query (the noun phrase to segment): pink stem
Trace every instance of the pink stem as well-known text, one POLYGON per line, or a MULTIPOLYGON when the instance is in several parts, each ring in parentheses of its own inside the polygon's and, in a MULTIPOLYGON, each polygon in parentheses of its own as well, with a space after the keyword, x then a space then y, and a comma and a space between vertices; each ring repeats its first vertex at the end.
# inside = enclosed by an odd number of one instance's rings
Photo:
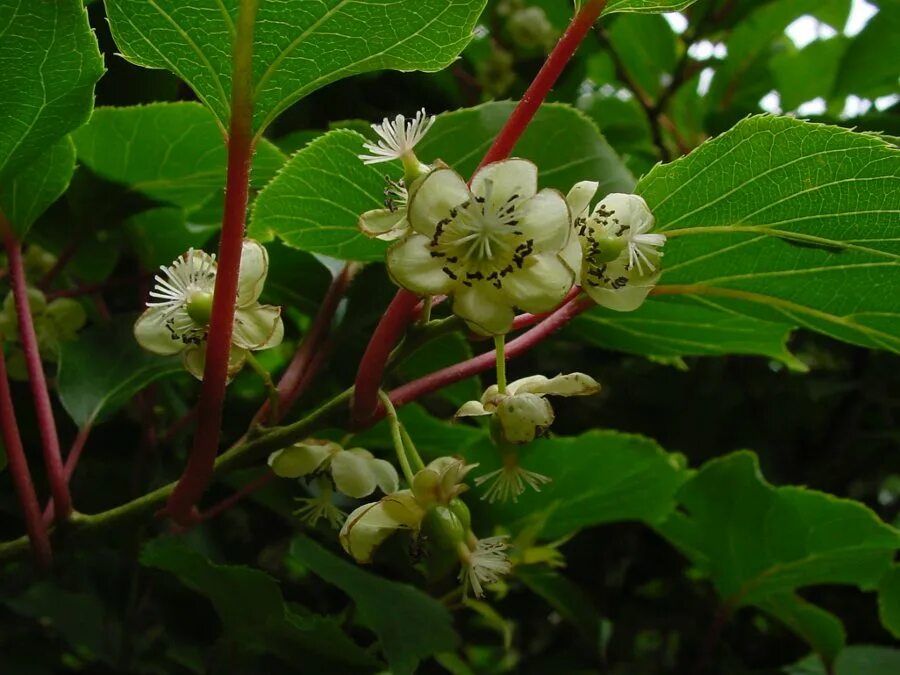
MULTIPOLYGON (((65 461, 64 469, 64 473, 67 484, 71 478, 83 452, 85 445, 92 430, 92 423, 88 422, 80 428, 73 442, 65 461)), ((55 514, 55 502, 52 496, 44 510, 43 517, 44 522, 47 526, 53 521, 55 514)))
POLYGON ((248 495, 270 483, 275 477, 274 473, 267 469, 264 473, 255 479, 249 482, 231 495, 212 507, 200 514, 197 518, 197 522, 203 522, 215 517, 235 504, 248 495))
POLYGON ((43 569, 48 569, 52 563, 52 551, 46 527, 41 517, 40 507, 24 452, 13 405, 13 401, 6 370, 2 336, 0 336, 0 433, 5 447, 9 470, 22 508, 28 538, 37 563, 43 569))
POLYGON ((32 392, 43 450, 43 454, 47 476, 53 498, 58 507, 57 512, 63 520, 71 514, 72 506, 64 471, 55 421, 32 318, 22 256, 21 245, 11 232, 5 219, 0 216, 0 229, 3 233, 9 263, 10 279, 16 307, 20 337, 32 392))

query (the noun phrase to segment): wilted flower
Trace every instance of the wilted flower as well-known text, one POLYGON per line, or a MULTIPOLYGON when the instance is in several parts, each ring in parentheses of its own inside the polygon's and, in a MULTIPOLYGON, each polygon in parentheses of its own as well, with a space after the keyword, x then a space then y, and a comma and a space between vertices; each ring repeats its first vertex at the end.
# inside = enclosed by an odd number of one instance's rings
MULTIPOLYGON (((198 250, 191 249, 167 267, 160 266, 164 276, 158 275, 145 311, 138 319, 134 328, 135 338, 144 349, 162 355, 181 354, 185 366, 197 379, 202 379, 217 267, 214 255, 198 250)), ((242 368, 248 352, 271 348, 281 343, 283 336, 283 326, 280 307, 259 304, 258 299, 262 292, 268 269, 268 255, 264 247, 254 240, 245 239, 243 245, 228 373, 231 377, 242 368)))
POLYGON ((554 190, 537 190, 537 167, 527 160, 511 159, 487 165, 476 173, 469 188, 461 176, 448 168, 437 168, 425 176, 410 200, 408 216, 412 231, 388 250, 387 263, 392 278, 401 286, 422 295, 453 295, 453 312, 466 320, 472 329, 487 335, 504 334, 511 328, 516 308, 535 313, 549 311, 562 301, 574 283, 575 274, 560 255, 569 241, 571 226, 568 206, 560 193, 554 190))
POLYGON ((639 307, 660 277, 661 248, 667 240, 663 234, 650 232, 654 224, 654 218, 645 201, 638 195, 616 193, 607 195, 589 212, 590 202, 596 193, 598 184, 589 180, 574 185, 567 197, 581 250, 569 248, 567 259, 573 265, 580 256, 580 282, 583 289, 597 304, 617 311, 631 311, 639 307))
POLYGON ((512 570, 507 551, 509 547, 508 536, 497 536, 482 539, 474 540, 474 549, 464 545, 460 547, 462 564, 459 577, 464 586, 464 595, 470 587, 475 596, 480 598, 484 596, 484 585, 493 584, 498 582, 512 570))
POLYGON ((287 478, 297 478, 317 474, 329 474, 338 490, 347 495, 358 499, 370 495, 378 488, 387 494, 397 491, 399 484, 397 471, 390 462, 376 458, 364 448, 353 448, 346 450, 335 442, 313 439, 308 439, 270 454, 268 464, 276 475, 287 478))

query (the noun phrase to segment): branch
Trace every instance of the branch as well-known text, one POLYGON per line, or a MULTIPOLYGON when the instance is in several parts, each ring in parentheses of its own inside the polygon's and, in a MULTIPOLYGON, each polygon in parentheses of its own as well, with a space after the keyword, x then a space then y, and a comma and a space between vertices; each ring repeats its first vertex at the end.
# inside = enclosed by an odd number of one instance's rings
POLYGON ((41 517, 40 507, 29 470, 17 424, 5 363, 5 356, 3 352, 3 337, 0 335, 0 432, 5 447, 9 470, 22 508, 27 533, 26 546, 30 546, 39 567, 47 570, 52 564, 52 552, 46 527, 41 517))
MULTIPOLYGON (((65 461, 64 470, 65 479, 68 484, 75 469, 78 463, 92 429, 92 422, 88 421, 85 425, 80 428, 73 442, 65 461)), ((46 506, 43 513, 43 520, 45 524, 49 526, 53 521, 55 516, 55 500, 51 497, 46 506)))
POLYGON ((228 142, 228 160, 224 211, 210 324, 206 348, 206 359, 193 446, 186 468, 169 500, 167 512, 178 524, 189 524, 195 516, 196 504, 211 479, 218 448, 226 386, 247 207, 251 164, 254 145, 252 126, 252 63, 253 31, 259 0, 241 0, 234 49, 230 132, 228 142))
POLYGON ((13 234, 4 216, 0 213, 0 232, 3 236, 9 263, 10 280, 16 308, 19 332, 33 398, 42 445, 44 461, 49 484, 60 517, 64 519, 70 515, 72 508, 67 482, 65 478, 58 437, 47 384, 42 364, 30 306, 20 243, 13 234))

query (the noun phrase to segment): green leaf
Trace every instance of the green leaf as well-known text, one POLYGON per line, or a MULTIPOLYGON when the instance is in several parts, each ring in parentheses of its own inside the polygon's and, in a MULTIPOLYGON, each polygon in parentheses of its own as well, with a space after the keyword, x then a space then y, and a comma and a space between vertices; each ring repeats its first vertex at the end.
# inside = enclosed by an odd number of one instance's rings
POLYGON ((687 7, 697 1, 695 0, 611 0, 603 11, 603 15, 619 12, 654 13, 661 13, 678 11, 687 7))
POLYGON ((7 183, 63 137, 86 121, 92 109, 94 85, 103 72, 103 63, 81 0, 55 0, 51 2, 5 2, 0 5, 0 70, 4 75, 3 93, 0 97, 0 118, 3 122, 0 132, 0 185, 7 183))
POLYGON ((875 136, 783 117, 759 116, 749 118, 679 161, 657 167, 636 186, 655 214, 658 229, 668 235, 660 293, 675 292, 731 316, 738 315, 809 328, 841 340, 868 347, 900 351, 900 295, 891 291, 900 285, 900 189, 900 151, 875 136))
POLYGON ((666 20, 661 15, 649 15, 633 14, 617 18, 608 31, 609 41, 615 52, 623 61, 625 68, 644 92, 654 99, 664 87, 664 77, 673 71, 677 61, 676 46, 676 35, 666 20))
POLYGON ((123 405, 138 392, 152 382, 172 373, 183 370, 180 359, 173 357, 161 357, 141 350, 132 335, 133 317, 121 317, 114 321, 91 327, 80 334, 76 341, 63 342, 59 358, 58 391, 63 406, 77 425, 96 424, 123 405))
MULTIPOLYGON (((254 131, 261 133, 283 110, 318 88, 351 75, 383 69, 437 71, 452 63, 471 38, 472 30, 486 0, 343 0, 327 3, 304 0, 260 3, 254 30, 253 76, 254 131)), ((222 128, 228 128, 230 113, 232 50, 239 0, 221 0, 212 7, 174 0, 106 0, 107 12, 115 42, 127 60, 146 67, 167 69, 185 80, 216 116, 222 128)))
MULTIPOLYGON (((318 138, 296 153, 278 176, 257 198, 249 231, 251 236, 266 240, 277 234, 290 246, 343 259, 364 260, 382 260, 387 243, 365 237, 357 229, 358 216, 364 211, 383 207, 385 174, 395 179, 401 177, 400 167, 393 164, 363 165, 357 156, 362 150, 363 136, 348 130, 335 130, 318 138)), ((634 178, 590 120, 570 106, 551 104, 542 107, 516 148, 516 155, 530 159, 539 166, 541 185, 567 191, 577 180, 598 179, 604 192, 632 191, 634 178)), ((429 163, 440 158, 466 177, 473 171, 513 109, 513 102, 486 104, 441 115, 417 149, 418 158, 429 163)))
POLYGON ((44 211, 63 194, 70 182, 75 168, 75 149, 70 137, 64 137, 20 171, 8 182, 0 183, 0 209, 6 217, 13 231, 19 239, 23 238, 31 226, 44 211))
POLYGON ((890 631, 896 638, 900 639, 900 565, 895 565, 885 576, 880 583, 879 594, 879 614, 882 625, 890 631))
MULTIPOLYGON (((212 198, 221 201, 221 192, 225 181, 227 152, 222 134, 210 112, 201 105, 192 101, 117 108, 98 108, 88 123, 73 135, 78 152, 79 161, 103 178, 125 185, 154 199, 185 208, 195 208, 212 198)), ((251 177, 253 187, 261 187, 271 180, 286 160, 286 156, 272 143, 264 139, 258 144, 251 177)))
POLYGON ((346 636, 334 620, 297 610, 285 604, 277 581, 262 571, 239 565, 217 565, 173 537, 151 540, 142 550, 140 560, 143 565, 168 572, 176 576, 181 583, 209 599, 221 619, 225 633, 244 649, 262 653, 274 653, 291 662, 301 658, 311 669, 316 661, 323 660, 361 666, 375 666, 378 662, 346 636))
POLYGON ((894 675, 900 671, 900 649, 878 646, 850 646, 843 650, 836 660, 833 671, 826 671, 820 659, 815 656, 808 657, 784 670, 787 675, 894 675))
POLYGON ((218 230, 218 226, 200 225, 190 222, 185 211, 179 208, 165 206, 142 211, 125 221, 125 229, 130 234, 133 246, 146 268, 153 269, 162 264, 166 264, 184 253, 191 247, 202 248, 218 230))
MULTIPOLYGON (((496 503, 490 507, 490 516, 498 522, 514 530, 522 529, 539 514, 547 517, 539 535, 546 540, 570 535, 581 529, 605 523, 623 521, 660 522, 667 518, 674 507, 674 495, 686 478, 682 457, 664 452, 654 441, 642 436, 596 430, 571 438, 555 438, 536 441, 520 452, 520 463, 523 468, 550 477, 553 481, 542 488, 540 494, 530 489, 520 496, 517 503, 496 503)), ((501 467, 499 453, 490 442, 475 444, 464 452, 466 459, 480 464, 474 475, 483 475, 501 467)), ((487 488, 483 487, 473 490, 477 495, 487 488)))
POLYGON ((900 532, 881 521, 861 503, 797 487, 773 487, 763 479, 754 453, 740 452, 707 462, 678 492, 680 507, 658 530, 688 557, 710 579, 725 604, 732 609, 749 605, 771 610, 789 626, 830 654, 838 648, 838 634, 834 617, 806 606, 784 604, 797 589, 819 584, 852 584, 864 589, 875 587, 888 569, 900 543, 900 532))
POLYGON ((415 672, 421 660, 439 653, 454 650, 458 639, 452 627, 451 615, 443 605, 411 586, 383 579, 346 560, 335 556, 308 538, 299 536, 292 541, 289 555, 306 566, 325 581, 339 588, 352 598, 360 621, 376 634, 393 673, 399 675, 415 672))
POLYGON ((569 325, 568 331, 579 338, 608 349, 655 357, 710 356, 729 354, 749 354, 766 356, 777 360, 798 371, 806 370, 806 366, 784 346, 792 331, 789 325, 760 320, 736 314, 723 314, 720 310, 702 305, 693 300, 661 297, 646 302, 635 312, 621 313, 598 307, 582 315, 569 325))
POLYGON ((885 3, 859 34, 853 38, 848 46, 837 77, 835 93, 839 95, 854 94, 871 98, 883 95, 896 93, 898 84, 898 76, 896 64, 896 50, 893 46, 900 31, 900 3, 885 3))
MULTIPOLYGON (((408 382, 443 368, 473 358, 472 344, 461 333, 455 332, 444 335, 426 343, 397 364, 397 370, 400 380, 408 382)), ((480 398, 482 393, 479 378, 474 377, 447 386, 436 393, 458 407, 467 401, 480 398)))
POLYGON ((809 644, 819 657, 832 664, 837 656, 845 646, 846 636, 843 624, 839 618, 827 611, 806 601, 798 595, 789 593, 782 595, 773 595, 757 603, 760 608, 780 621, 809 644))
POLYGON ((770 68, 777 84, 780 95, 781 107, 785 110, 794 110, 802 103, 822 96, 826 101, 831 99, 840 66, 848 46, 847 38, 840 36, 828 40, 816 40, 801 50, 788 49, 775 55, 770 62, 770 68))

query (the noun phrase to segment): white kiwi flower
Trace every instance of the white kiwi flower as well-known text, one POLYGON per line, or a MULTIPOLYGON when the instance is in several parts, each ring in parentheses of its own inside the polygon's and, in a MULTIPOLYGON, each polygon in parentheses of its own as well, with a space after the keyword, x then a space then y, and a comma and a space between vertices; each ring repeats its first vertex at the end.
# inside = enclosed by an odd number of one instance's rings
POLYGON ((421 295, 450 295, 453 299, 453 312, 465 320, 473 331, 486 335, 500 335, 510 331, 517 308, 527 312, 538 313, 552 310, 563 300, 573 285, 576 275, 561 255, 569 241, 571 229, 570 214, 566 201, 557 190, 537 190, 538 169, 532 162, 521 159, 510 159, 489 164, 478 171, 472 179, 470 188, 462 177, 448 168, 436 168, 422 178, 410 200, 407 213, 411 230, 405 237, 392 245, 387 254, 387 264, 390 275, 398 285, 421 295))
POLYGON ((381 124, 372 124, 372 128, 379 138, 376 143, 368 142, 364 143, 363 148, 371 153, 358 155, 364 164, 373 164, 414 157, 413 150, 426 134, 434 123, 434 116, 428 116, 424 109, 419 110, 414 118, 408 119, 400 113, 392 120, 386 117, 381 124))
MULTIPOLYGON (((135 323, 134 332, 137 341, 145 350, 162 355, 181 354, 185 368, 200 380, 203 376, 207 341, 217 269, 215 256, 200 250, 191 249, 168 266, 161 266, 162 275, 156 275, 147 308, 135 323)), ((254 240, 245 239, 243 243, 228 373, 231 377, 242 368, 248 352, 271 348, 281 343, 284 331, 280 307, 259 304, 258 299, 263 289, 268 269, 268 255, 264 247, 254 240)))

